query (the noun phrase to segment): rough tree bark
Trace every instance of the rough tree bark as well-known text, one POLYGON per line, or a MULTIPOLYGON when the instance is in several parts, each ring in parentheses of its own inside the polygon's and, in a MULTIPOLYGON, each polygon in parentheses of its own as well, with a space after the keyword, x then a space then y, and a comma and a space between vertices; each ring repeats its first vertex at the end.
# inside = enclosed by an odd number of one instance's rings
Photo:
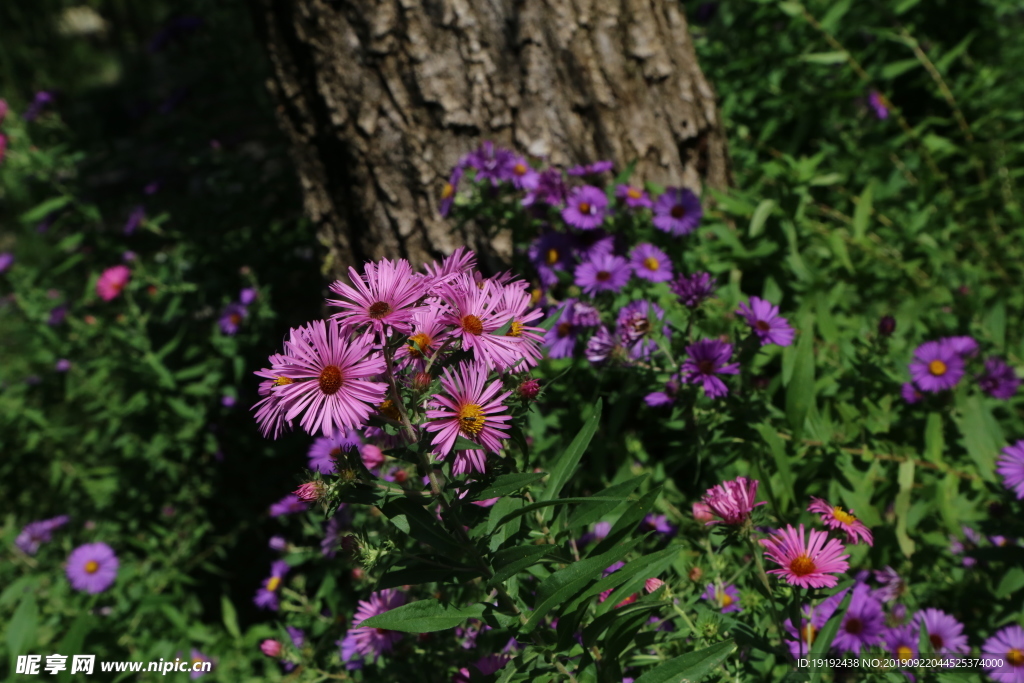
POLYGON ((562 166, 611 158, 618 168, 636 159, 639 178, 669 185, 725 187, 729 181, 728 162, 713 91, 700 69, 678 0, 260 0, 252 6, 274 69, 268 85, 276 98, 279 120, 290 139, 308 214, 318 225, 320 238, 329 249, 328 269, 338 274, 342 267, 370 258, 403 256, 418 264, 464 245, 507 253, 507 245, 484 245, 471 226, 464 235, 437 214, 441 190, 457 159, 486 139, 562 166))

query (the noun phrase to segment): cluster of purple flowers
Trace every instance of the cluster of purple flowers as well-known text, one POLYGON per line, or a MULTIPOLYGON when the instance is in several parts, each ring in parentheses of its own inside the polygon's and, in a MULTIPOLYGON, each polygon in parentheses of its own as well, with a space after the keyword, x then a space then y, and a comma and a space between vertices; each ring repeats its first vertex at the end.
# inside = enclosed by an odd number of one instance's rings
MULTIPOLYGON (((907 403, 917 403, 923 396, 921 392, 936 393, 953 389, 965 375, 968 362, 979 354, 979 344, 970 336, 955 336, 927 342, 917 348, 909 368, 912 381, 903 385, 902 394, 907 403)), ((1008 399, 1015 395, 1020 385, 1020 380, 1013 369, 1002 358, 991 356, 985 360, 983 371, 976 375, 976 380, 983 391, 996 399, 1008 399)))
POLYGON ((223 309, 219 318, 218 323, 222 332, 227 335, 235 335, 238 331, 242 322, 248 315, 248 308, 256 299, 258 295, 257 289, 252 288, 243 288, 240 293, 238 301, 233 302, 229 304, 223 309))

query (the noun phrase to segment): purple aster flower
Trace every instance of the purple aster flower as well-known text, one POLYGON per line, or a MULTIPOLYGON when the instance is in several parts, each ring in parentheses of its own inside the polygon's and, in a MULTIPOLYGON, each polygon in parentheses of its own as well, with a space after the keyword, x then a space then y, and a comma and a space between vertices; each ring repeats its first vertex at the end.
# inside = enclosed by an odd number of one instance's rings
POLYGON ((66 359, 59 359, 55 365, 55 370, 58 372, 67 372, 71 367, 71 362, 66 359))
POLYGON ((848 589, 840 592, 823 601, 817 606, 804 605, 801 610, 801 621, 799 634, 794 626, 791 619, 787 619, 783 625, 789 637, 786 641, 791 653, 794 658, 804 657, 810 652, 814 651, 813 646, 818 634, 834 613, 840 603, 845 596, 848 589))
POLYGON ((540 173, 530 165, 524 157, 513 154, 510 164, 510 178, 512 182, 517 189, 532 190, 536 188, 540 180, 540 173))
POLYGON ((38 91, 35 95, 33 100, 23 113, 22 118, 26 121, 34 121, 40 114, 45 107, 54 101, 54 93, 50 91, 38 91))
POLYGON ((907 590, 907 585, 896 571, 891 566, 887 566, 882 570, 878 570, 874 571, 874 578, 881 586, 875 592, 876 599, 886 602, 892 602, 900 598, 907 590))
POLYGON ((441 216, 448 216, 452 207, 454 204, 459 184, 464 174, 464 167, 458 164, 453 170, 449 179, 442 189, 441 196, 441 201, 439 207, 439 212, 441 216))
POLYGON ((323 474, 327 474, 336 472, 337 466, 336 460, 341 457, 344 450, 338 441, 329 437, 319 437, 313 443, 308 452, 309 464, 309 468, 314 471, 323 474))
POLYGON ((492 186, 497 186, 500 182, 512 180, 512 166, 514 162, 514 154, 509 150, 496 147, 491 141, 484 141, 476 151, 467 156, 466 161, 467 166, 476 170, 476 181, 490 180, 492 186))
POLYGON ((639 525, 640 531, 655 531, 660 534, 665 535, 675 535, 677 528, 668 522, 666 515, 662 514, 657 515, 648 513, 639 525))
POLYGON ((524 207, 530 207, 538 204, 546 204, 550 206, 558 206, 564 204, 566 200, 567 192, 563 176, 557 169, 549 169, 540 173, 535 187, 528 192, 521 202, 524 207))
POLYGON ((862 648, 868 648, 881 643, 885 620, 881 603, 871 595, 870 587, 863 583, 858 583, 854 589, 848 609, 844 615, 838 632, 833 643, 835 647, 844 652, 851 652, 859 656, 862 648))
POLYGON ((596 327, 601 324, 600 311, 592 305, 579 301, 575 301, 573 308, 573 323, 579 327, 588 328, 596 327))
POLYGON ((386 589, 371 594, 368 600, 360 601, 346 639, 351 636, 354 642, 354 649, 362 658, 375 661, 380 654, 390 651, 403 636, 401 632, 378 628, 359 627, 359 624, 368 619, 401 606, 406 602, 406 595, 395 589, 386 589))
POLYGON ((717 375, 722 374, 739 374, 739 363, 728 364, 733 352, 733 348, 731 344, 715 339, 704 339, 686 347, 687 358, 682 365, 680 375, 683 381, 693 384, 700 384, 704 387, 705 393, 709 398, 725 397, 728 393, 728 389, 725 384, 717 375))
POLYGON ((103 592, 113 584, 117 576, 119 564, 118 559, 110 546, 102 542, 81 545, 72 551, 68 558, 66 568, 66 574, 72 587, 77 590, 95 594, 103 592))
POLYGON ((654 216, 652 221, 655 227, 674 236, 681 236, 686 235, 694 231, 702 218, 703 211, 699 200, 693 192, 684 188, 668 188, 656 201, 653 208, 654 216))
POLYGON ((868 96, 868 103, 879 120, 886 120, 889 116, 888 99, 877 90, 870 90, 868 96))
POLYGON ((269 514, 274 517, 281 517, 287 515, 300 513, 306 511, 308 508, 307 504, 300 499, 296 495, 288 494, 278 502, 271 505, 269 510, 269 514))
POLYGON ((261 609, 267 609, 273 611, 279 611, 279 602, 278 595, 283 579, 290 569, 289 565, 284 560, 277 560, 272 563, 270 576, 263 581, 261 588, 258 589, 254 599, 254 604, 261 609))
POLYGON ((258 296, 258 290, 254 288, 243 288, 239 295, 239 303, 244 306, 249 306, 255 301, 258 296))
POLYGON ((340 651, 340 657, 345 666, 346 671, 350 671, 362 669, 365 664, 363 659, 356 650, 356 641, 353 633, 350 631, 343 640, 336 641, 340 651))
POLYGON ((628 281, 630 277, 630 269, 627 261, 622 257, 607 253, 597 255, 593 259, 580 264, 575 269, 575 284, 590 296, 594 296, 599 292, 607 291, 614 292, 619 291, 628 281))
MULTIPOLYGON (((657 348, 657 343, 651 336, 657 330, 656 322, 663 320, 664 312, 657 304, 644 300, 637 300, 621 308, 617 317, 616 334, 623 347, 627 349, 631 358, 641 360, 649 358, 657 348)), ((666 337, 670 336, 670 329, 663 325, 662 334, 666 337)))
POLYGON ((230 303, 222 312, 218 322, 223 333, 227 335, 234 335, 237 333, 241 323, 247 315, 247 308, 243 305, 239 303, 230 303))
POLYGON ((547 349, 547 355, 551 358, 564 358, 573 356, 575 345, 579 332, 579 328, 575 323, 575 300, 571 299, 564 302, 560 308, 561 314, 555 324, 545 334, 543 346, 547 349))
POLYGON ((996 470, 1003 479, 1003 483, 1006 488, 1012 490, 1016 495, 1018 500, 1024 500, 1024 440, 1019 440, 1014 444, 1003 449, 1000 457, 997 462, 996 470))
MULTIPOLYGON (((472 665, 483 677, 488 677, 500 670, 513 658, 507 655, 492 654, 484 657, 479 660, 472 665)), ((452 683, 471 683, 472 680, 481 680, 473 675, 468 667, 463 667, 452 677, 452 683)))
POLYGON ((664 390, 659 392, 653 392, 645 396, 645 401, 649 407, 659 407, 674 404, 679 391, 681 383, 680 377, 677 373, 666 382, 664 390))
POLYGON ((704 301, 714 296, 717 283, 708 272, 701 272, 688 276, 681 275, 669 285, 672 290, 679 298, 681 303, 689 308, 696 308, 704 301))
POLYGON ((561 213, 563 220, 568 224, 576 228, 589 230, 599 227, 604 221, 608 202, 606 194, 599 188, 587 185, 570 190, 566 206, 561 213))
POLYGON ((955 336, 941 339, 938 341, 947 343, 954 352, 960 356, 966 358, 970 358, 977 355, 979 348, 978 344, 971 336, 955 336))
POLYGON ((62 304, 51 309, 47 322, 48 326, 57 326, 63 322, 68 312, 68 308, 66 305, 62 304))
POLYGON ((909 404, 913 404, 919 402, 923 397, 923 395, 913 383, 903 383, 901 390, 901 394, 904 400, 909 404))
POLYGON ((912 660, 918 657, 919 648, 918 629, 911 624, 887 628, 882 635, 884 646, 885 654, 893 657, 909 667, 912 660))
POLYGON ((635 188, 627 184, 621 184, 616 187, 616 197, 624 202, 628 207, 633 209, 646 208, 653 208, 653 203, 645 190, 635 188))
POLYGON ((37 552, 41 544, 52 540, 52 532, 67 523, 70 519, 66 514, 54 518, 32 522, 26 525, 15 540, 15 545, 26 554, 33 555, 37 552))
POLYGON ((739 592, 735 585, 731 584, 719 587, 712 583, 709 583, 700 598, 707 600, 715 604, 722 613, 737 612, 743 611, 739 602, 739 592))
POLYGON ((985 641, 980 655, 984 658, 1002 659, 1001 665, 984 667, 988 670, 990 678, 1001 683, 1024 683, 1024 628, 1015 624, 1004 628, 985 641))
POLYGON ((4 272, 11 266, 15 259, 13 254, 9 252, 0 253, 0 273, 4 272))
POLYGON ((601 326, 593 336, 588 340, 585 351, 586 358, 592 363, 599 363, 604 361, 621 349, 621 345, 617 336, 612 334, 606 326, 601 326))
POLYGON ((613 254, 619 251, 616 237, 602 229, 598 228, 571 235, 576 255, 583 262, 604 254, 613 254))
POLYGON ((611 522, 603 521, 594 524, 592 530, 582 535, 579 540, 579 545, 585 545, 600 541, 607 537, 612 527, 611 522))
POLYGON ((321 541, 321 554, 326 557, 331 558, 335 557, 342 538, 342 533, 348 525, 350 520, 350 514, 339 511, 325 523, 324 530, 324 537, 321 541))
POLYGON ((758 297, 751 297, 749 306, 741 302, 737 313, 743 316, 759 338, 762 345, 775 344, 782 346, 788 346, 792 344, 794 336, 794 332, 785 318, 780 316, 778 307, 758 297))
POLYGON ((630 261, 634 274, 638 277, 653 282, 663 282, 671 280, 673 277, 671 261, 665 253, 650 243, 641 243, 634 248, 630 255, 630 261))
POLYGON ((274 536, 270 538, 268 543, 268 547, 273 550, 280 552, 283 552, 287 547, 287 542, 285 538, 280 536, 274 536))
POLYGON ((565 172, 569 175, 576 176, 597 175, 611 170, 615 167, 611 160, 602 160, 585 165, 577 165, 570 168, 565 172))
POLYGON ((552 287, 559 281, 555 271, 565 271, 573 266, 573 240, 564 233, 548 230, 541 233, 537 240, 533 241, 528 250, 528 257, 537 271, 543 287, 552 287))
POLYGON ((203 653, 192 647, 190 654, 191 671, 190 678, 194 680, 199 678, 207 672, 211 671, 213 666, 213 660, 203 653))
POLYGON ((964 363, 963 359, 948 340, 925 342, 914 351, 914 360, 909 367, 910 373, 915 385, 923 391, 930 392, 936 392, 953 388, 964 374, 964 363))
POLYGON ((125 235, 132 235, 145 218, 145 209, 143 205, 138 205, 133 208, 128 217, 124 226, 123 231, 125 235))
POLYGON ((963 635, 963 625, 950 615, 938 609, 930 608, 922 611, 915 615, 913 623, 927 633, 927 638, 936 654, 968 653, 969 649, 966 635, 963 635))
POLYGON ((983 373, 977 376, 978 384, 984 392, 998 399, 1010 399, 1015 395, 1020 384, 1020 380, 1012 368, 1003 359, 996 357, 991 357, 986 360, 983 373))

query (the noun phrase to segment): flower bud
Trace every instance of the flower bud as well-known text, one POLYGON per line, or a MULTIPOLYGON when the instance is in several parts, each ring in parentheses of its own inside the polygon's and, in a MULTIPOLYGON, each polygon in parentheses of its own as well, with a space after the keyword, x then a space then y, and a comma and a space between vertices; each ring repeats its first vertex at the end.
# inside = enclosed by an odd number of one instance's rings
POLYGON ((690 569, 688 573, 688 577, 691 581, 696 582, 701 580, 703 573, 700 567, 695 566, 690 569))
POLYGON ((889 315, 885 315, 880 320, 878 324, 878 333, 884 337, 888 337, 892 335, 896 326, 896 322, 893 316, 889 315))
POLYGON ((324 488, 322 482, 316 481, 310 481, 298 487, 293 493, 299 497, 303 502, 315 502, 321 497, 324 488))
POLYGON ((701 502, 695 502, 692 506, 692 513, 695 520, 700 523, 705 524, 714 520, 714 515, 709 506, 701 502))
POLYGON ((655 577, 653 577, 646 580, 645 585, 645 589, 647 593, 653 593, 663 586, 665 582, 655 577))
POLYGON ((536 379, 529 379, 524 381, 518 386, 517 391, 518 394, 522 399, 527 401, 535 399, 539 392, 540 388, 539 381, 536 379))
POLYGON ((424 392, 428 390, 432 382, 433 378, 431 374, 426 372, 418 372, 414 375, 412 383, 414 390, 420 392, 424 392))
POLYGON ((279 641, 272 639, 266 639, 260 644, 260 648, 263 653, 264 654, 269 657, 275 658, 279 657, 283 647, 279 641))

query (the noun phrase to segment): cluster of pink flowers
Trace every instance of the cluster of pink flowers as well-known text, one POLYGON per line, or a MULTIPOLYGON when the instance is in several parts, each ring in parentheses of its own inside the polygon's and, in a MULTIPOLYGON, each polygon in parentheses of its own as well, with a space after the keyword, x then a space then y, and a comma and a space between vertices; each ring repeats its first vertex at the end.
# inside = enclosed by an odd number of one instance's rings
MULTIPOLYGON (((384 427, 391 425, 412 442, 424 432, 435 434, 430 444, 441 461, 454 453, 453 473, 486 470, 486 454, 499 452, 511 418, 507 401, 539 359, 543 330, 533 325, 543 313, 532 306, 526 282, 505 274, 485 279, 475 269, 475 256, 462 248, 441 263, 434 263, 417 273, 406 260, 367 263, 361 274, 350 268, 351 285, 337 281, 330 288, 337 297, 326 302, 340 310, 327 320, 315 321, 290 331, 283 353, 270 356, 270 367, 260 370, 262 399, 253 407, 263 435, 275 438, 296 422, 308 433, 340 441, 361 430, 364 437, 379 437, 388 447, 396 444, 384 427), (457 442, 461 436, 479 448, 460 448, 457 442)), ((530 395, 532 387, 518 395, 530 395)))

